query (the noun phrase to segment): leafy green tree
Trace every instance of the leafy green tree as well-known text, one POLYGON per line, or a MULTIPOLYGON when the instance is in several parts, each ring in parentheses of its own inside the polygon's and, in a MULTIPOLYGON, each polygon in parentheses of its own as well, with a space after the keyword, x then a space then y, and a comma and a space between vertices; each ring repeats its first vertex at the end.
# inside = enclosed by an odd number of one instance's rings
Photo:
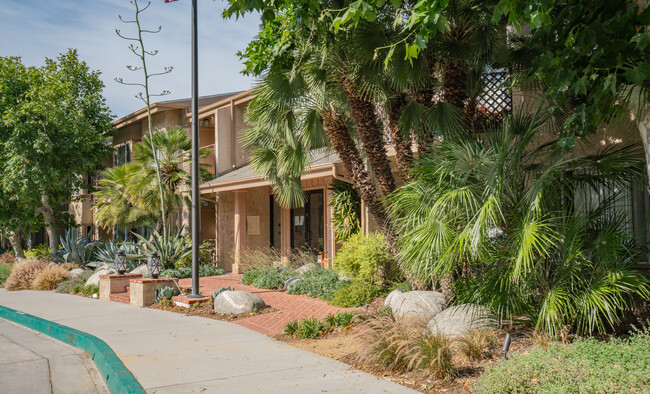
POLYGON ((51 251, 57 251, 59 242, 55 229, 57 225, 69 223, 69 216, 59 208, 70 201, 75 191, 81 188, 88 188, 87 176, 95 176, 103 166, 103 159, 112 152, 109 141, 111 114, 102 95, 103 83, 99 77, 100 73, 89 69, 85 62, 79 60, 76 50, 70 50, 56 59, 47 59, 42 67, 25 67, 18 58, 2 58, 2 70, 0 74, 0 94, 2 98, 0 129, 0 169, 2 190, 11 200, 23 207, 32 207, 34 215, 42 217, 49 237, 51 251))

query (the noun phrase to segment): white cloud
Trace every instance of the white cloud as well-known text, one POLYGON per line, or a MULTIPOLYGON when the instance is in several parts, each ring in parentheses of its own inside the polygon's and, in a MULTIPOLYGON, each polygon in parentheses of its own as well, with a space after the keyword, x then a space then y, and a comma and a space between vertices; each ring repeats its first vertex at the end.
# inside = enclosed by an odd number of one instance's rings
MULTIPOLYGON (((26 65, 41 65, 45 57, 53 58, 70 48, 78 49, 81 58, 87 62, 92 69, 99 70, 106 85, 105 94, 112 111, 119 117, 142 107, 142 103, 134 97, 139 89, 120 85, 114 81, 114 77, 122 77, 126 80, 142 81, 142 74, 127 71, 126 64, 137 65, 138 59, 128 49, 129 42, 118 38, 115 32, 116 27, 126 34, 135 32, 134 25, 121 23, 118 18, 119 13, 126 19, 132 19, 134 10, 128 0, 60 0, 56 1, 28 0, 0 0, 0 56, 21 56, 26 65)), ((252 84, 252 79, 239 74, 243 67, 236 55, 237 51, 243 49, 256 33, 259 21, 255 15, 238 20, 223 20, 220 15, 226 3, 219 1, 199 0, 199 65, 200 95, 207 95, 248 89, 252 84)), ((160 53, 149 60, 148 66, 152 72, 161 70, 165 66, 174 66, 173 73, 152 79, 152 92, 158 92, 164 89, 172 92, 163 100, 189 97, 191 93, 190 52, 190 0, 184 0, 166 4, 162 0, 152 0, 150 8, 141 15, 144 27, 154 29, 162 25, 162 33, 147 35, 144 42, 148 49, 157 49, 160 53)), ((147 1, 139 0, 143 5, 147 1)))

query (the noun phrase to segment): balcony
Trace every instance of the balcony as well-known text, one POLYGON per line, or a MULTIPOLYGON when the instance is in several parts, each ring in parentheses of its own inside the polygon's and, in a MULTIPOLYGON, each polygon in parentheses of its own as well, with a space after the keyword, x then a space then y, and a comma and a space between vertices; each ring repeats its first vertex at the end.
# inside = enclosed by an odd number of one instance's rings
MULTIPOLYGON (((199 159, 201 169, 205 170, 210 173, 212 179, 215 175, 216 158, 215 153, 215 145, 207 145, 202 147, 199 149, 209 151, 208 155, 199 159)), ((187 162, 183 164, 183 169, 189 173, 191 173, 191 162, 187 162)), ((184 153, 189 157, 191 152, 184 153)))

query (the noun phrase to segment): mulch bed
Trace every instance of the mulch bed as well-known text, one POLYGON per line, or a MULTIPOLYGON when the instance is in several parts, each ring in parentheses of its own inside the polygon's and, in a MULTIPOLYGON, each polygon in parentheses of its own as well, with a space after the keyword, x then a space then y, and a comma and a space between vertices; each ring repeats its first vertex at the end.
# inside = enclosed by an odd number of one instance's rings
POLYGON ((193 316, 197 316, 224 321, 234 321, 251 317, 256 315, 276 312, 278 310, 273 308, 267 308, 261 311, 251 314, 240 314, 236 315, 232 314, 219 314, 215 313, 211 303, 205 302, 206 303, 201 303, 199 307, 191 307, 187 308, 174 305, 157 304, 153 304, 147 307, 154 309, 162 310, 193 316))

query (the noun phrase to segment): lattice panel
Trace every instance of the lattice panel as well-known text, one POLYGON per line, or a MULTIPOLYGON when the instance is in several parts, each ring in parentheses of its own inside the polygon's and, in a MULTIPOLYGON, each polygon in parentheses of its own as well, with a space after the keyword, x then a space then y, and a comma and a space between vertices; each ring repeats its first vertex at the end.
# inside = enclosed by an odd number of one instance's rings
POLYGON ((474 128, 477 131, 485 131, 491 128, 497 127, 503 120, 505 115, 512 112, 512 96, 506 85, 506 81, 509 76, 508 72, 490 72, 484 74, 482 78, 483 82, 483 88, 482 92, 478 97, 475 115, 474 128))

